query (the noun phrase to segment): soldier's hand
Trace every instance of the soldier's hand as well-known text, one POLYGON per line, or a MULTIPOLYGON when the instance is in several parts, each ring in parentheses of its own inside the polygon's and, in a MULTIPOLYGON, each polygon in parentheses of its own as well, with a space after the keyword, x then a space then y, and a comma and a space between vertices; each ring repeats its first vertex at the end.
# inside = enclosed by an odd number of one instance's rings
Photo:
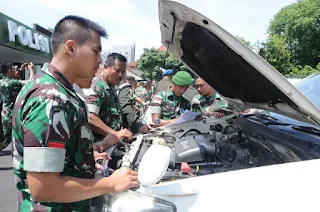
POLYGON ((224 114, 219 112, 214 112, 212 113, 215 117, 216 118, 218 119, 224 116, 224 114))
POLYGON ((111 160, 111 157, 105 152, 99 153, 101 152, 95 151, 94 152, 94 159, 96 162, 95 166, 97 170, 103 170, 103 169, 102 165, 100 165, 103 161, 107 159, 110 160, 111 160))
POLYGON ((28 65, 28 69, 30 70, 34 70, 34 65, 31 61, 28 65))
POLYGON ((113 134, 110 134, 106 136, 103 140, 103 144, 106 144, 107 146, 115 144, 119 142, 120 142, 120 140, 117 136, 113 134))
POLYGON ((198 114, 198 116, 197 114, 194 120, 196 121, 200 121, 204 119, 204 116, 202 114, 198 114))
POLYGON ((20 68, 21 71, 25 71, 25 70, 28 65, 28 63, 23 63, 20 68))
POLYGON ((147 124, 148 125, 143 125, 139 130, 139 132, 144 134, 148 134, 152 128, 151 125, 147 124))
POLYGON ((125 138, 126 139, 131 140, 133 135, 132 134, 128 129, 123 129, 121 130, 116 132, 115 136, 119 139, 125 138))
POLYGON ((94 159, 95 161, 109 159, 107 160, 111 160, 111 157, 105 152, 101 152, 101 153, 97 151, 94 151, 94 159))
POLYGON ((113 188, 115 192, 121 192, 133 187, 137 187, 139 183, 138 180, 138 173, 128 168, 123 167, 115 171, 110 177, 112 180, 113 188))
POLYGON ((145 101, 143 105, 146 106, 150 104, 150 102, 148 100, 146 103, 145 101))
POLYGON ((134 106, 135 111, 140 111, 140 108, 136 106, 134 106))

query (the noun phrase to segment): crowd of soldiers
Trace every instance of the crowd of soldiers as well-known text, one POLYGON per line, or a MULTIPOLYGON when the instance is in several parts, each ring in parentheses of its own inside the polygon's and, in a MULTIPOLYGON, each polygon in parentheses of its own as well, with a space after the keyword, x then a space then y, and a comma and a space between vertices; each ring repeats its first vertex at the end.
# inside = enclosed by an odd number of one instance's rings
POLYGON ((52 35, 52 47, 53 57, 51 62, 44 64, 41 70, 41 74, 34 75, 34 67, 32 63, 24 64, 19 68, 10 63, 2 63, 1 68, 2 78, 0 88, 3 98, 2 115, 3 134, 0 149, 5 148, 12 141, 14 177, 19 194, 18 211, 88 211, 90 199, 109 192, 120 192, 138 185, 137 172, 127 168, 122 168, 113 172, 111 176, 100 179, 95 179, 95 172, 102 167, 98 161, 111 159, 103 150, 119 142, 129 142, 135 133, 148 133, 151 128, 162 126, 175 122, 186 110, 196 111, 207 117, 214 116, 218 118, 224 115, 221 109, 227 109, 227 105, 215 92, 213 88, 200 78, 193 79, 189 73, 184 71, 179 71, 173 75, 172 70, 164 70, 162 80, 158 82, 147 80, 139 83, 132 77, 125 78, 127 60, 123 55, 116 53, 109 54, 106 61, 102 61, 100 54, 101 48, 100 37, 108 37, 105 29, 90 20, 76 16, 67 16, 58 22, 52 35), (152 123, 144 123, 141 118, 149 106, 152 123), (20 75, 27 67, 30 71, 30 78, 25 81, 19 80, 20 75), (191 91, 198 91, 198 95, 192 95, 188 99, 184 94, 191 91))

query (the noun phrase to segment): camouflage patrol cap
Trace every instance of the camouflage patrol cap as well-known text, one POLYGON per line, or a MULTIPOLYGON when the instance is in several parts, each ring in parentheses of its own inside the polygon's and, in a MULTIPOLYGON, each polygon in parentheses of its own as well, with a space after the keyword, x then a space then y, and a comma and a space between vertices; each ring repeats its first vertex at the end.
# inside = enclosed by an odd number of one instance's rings
POLYGON ((191 75, 188 72, 184 71, 180 71, 178 72, 173 76, 172 80, 174 84, 182 86, 187 86, 191 84, 192 84, 193 80, 191 75))

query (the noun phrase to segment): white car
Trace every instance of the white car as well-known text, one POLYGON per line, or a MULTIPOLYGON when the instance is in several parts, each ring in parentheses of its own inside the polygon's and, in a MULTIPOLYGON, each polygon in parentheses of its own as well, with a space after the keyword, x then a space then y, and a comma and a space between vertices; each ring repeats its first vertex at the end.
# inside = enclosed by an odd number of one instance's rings
POLYGON ((99 207, 96 203, 96 211, 243 211, 319 211, 317 192, 320 188, 320 129, 320 110, 269 64, 240 41, 212 21, 193 10, 177 2, 166 0, 159 0, 159 18, 162 38, 162 42, 174 56, 178 58, 195 73, 207 81, 238 112, 251 107, 281 114, 310 125, 301 126, 283 122, 265 114, 240 115, 236 112, 219 119, 208 119, 175 124, 154 129, 149 135, 138 135, 130 145, 119 144, 109 149, 112 159, 109 163, 106 175, 114 169, 124 166, 137 170, 139 174, 140 188, 130 190, 124 193, 104 196, 99 207))

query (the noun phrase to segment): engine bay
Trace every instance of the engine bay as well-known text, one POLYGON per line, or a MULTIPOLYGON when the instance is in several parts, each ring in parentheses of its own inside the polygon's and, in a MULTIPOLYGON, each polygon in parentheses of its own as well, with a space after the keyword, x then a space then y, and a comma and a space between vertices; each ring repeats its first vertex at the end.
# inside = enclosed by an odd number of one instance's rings
MULTIPOLYGON (((170 181, 180 179, 236 170, 288 162, 284 157, 279 157, 279 153, 274 149, 268 147, 268 145, 261 145, 269 142, 257 134, 252 140, 252 135, 240 127, 235 120, 238 118, 234 116, 225 117, 221 119, 207 119, 200 121, 194 121, 177 124, 154 129, 150 134, 144 135, 139 135, 130 143, 121 143, 114 147, 113 151, 109 153, 112 158, 108 165, 110 174, 116 169, 123 167, 128 167, 134 170, 138 171, 141 160, 148 149, 153 145, 162 145, 170 147, 171 151, 169 166, 161 181, 170 181)), ((292 161, 301 160, 297 157, 293 157, 292 161)))

